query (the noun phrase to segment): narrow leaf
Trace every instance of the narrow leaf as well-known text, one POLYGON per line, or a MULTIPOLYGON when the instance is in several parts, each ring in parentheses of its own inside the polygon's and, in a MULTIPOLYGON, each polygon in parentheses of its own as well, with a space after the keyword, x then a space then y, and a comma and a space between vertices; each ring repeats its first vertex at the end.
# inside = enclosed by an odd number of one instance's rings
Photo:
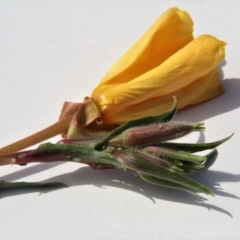
POLYGON ((152 184, 158 185, 163 187, 167 187, 171 188, 185 191, 198 196, 196 192, 192 188, 184 186, 180 184, 158 178, 145 174, 141 173, 139 173, 139 175, 143 180, 152 184))
POLYGON ((204 169, 207 169, 212 166, 214 162, 215 162, 217 154, 217 149, 213 149, 211 152, 204 156, 208 159, 204 162, 204 169))
POLYGON ((188 152, 181 151, 177 151, 163 147, 150 147, 152 146, 142 149, 145 151, 150 154, 152 154, 156 156, 161 157, 167 160, 175 160, 191 162, 203 162, 207 160, 206 156, 202 156, 194 155, 188 152))
POLYGON ((185 151, 194 153, 195 152, 202 151, 215 148, 228 140, 234 135, 234 133, 231 135, 230 136, 218 141, 209 143, 193 143, 195 144, 188 143, 184 143, 166 142, 158 144, 160 146, 162 146, 168 148, 172 148, 170 149, 185 151))
POLYGON ((66 144, 60 144, 44 143, 46 144, 41 144, 38 148, 30 152, 25 156, 20 157, 22 158, 16 159, 17 163, 21 164, 32 162, 42 162, 65 161, 70 161, 82 163, 100 163, 104 164, 113 165, 117 167, 123 167, 115 157, 106 152, 102 151, 102 152, 94 150, 85 146, 81 146, 66 144))
POLYGON ((158 178, 175 183, 179 184, 187 188, 191 188, 193 191, 213 195, 213 194, 208 188, 201 184, 191 179, 181 175, 181 174, 173 172, 169 170, 156 165, 132 153, 132 158, 126 158, 124 163, 126 167, 127 167, 138 172, 142 173, 158 178))
POLYGON ((69 187, 63 183, 59 182, 10 182, 12 183, 8 182, 2 181, 0 183, 0 190, 6 190, 28 188, 33 188, 50 187, 60 187, 58 188, 69 187))

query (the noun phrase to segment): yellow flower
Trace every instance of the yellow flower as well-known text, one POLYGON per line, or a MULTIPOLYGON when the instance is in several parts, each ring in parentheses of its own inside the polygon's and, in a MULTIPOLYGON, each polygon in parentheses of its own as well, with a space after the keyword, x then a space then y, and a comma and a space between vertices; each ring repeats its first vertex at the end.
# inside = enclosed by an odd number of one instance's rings
POLYGON ((175 7, 168 10, 160 16, 144 35, 121 57, 109 71, 92 93, 91 98, 86 97, 82 103, 75 103, 65 102, 58 122, 39 132, 19 141, 0 149, 1 154, 23 149, 61 133, 63 137, 72 138, 88 135, 93 131, 96 136, 98 129, 102 130, 111 128, 128 121, 146 116, 157 115, 167 110, 171 106, 174 95, 177 99, 179 108, 198 103, 212 98, 217 96, 223 92, 223 88, 219 80, 220 76, 217 65, 225 58, 225 42, 221 41, 210 35, 203 35, 194 39, 192 34, 193 30, 193 22, 188 13, 175 7))
POLYGON ((194 39, 192 34, 193 28, 193 22, 188 13, 177 8, 171 8, 161 15, 145 34, 141 37, 139 41, 122 56, 109 71, 92 93, 92 97, 99 106, 102 114, 102 121, 103 125, 107 125, 120 124, 127 121, 141 117, 151 115, 156 115, 168 109, 172 102, 173 96, 177 97, 179 108, 198 103, 217 96, 223 92, 223 88, 219 80, 219 71, 217 67, 220 62, 224 59, 225 55, 224 47, 226 43, 217 39, 210 35, 202 35, 194 39))

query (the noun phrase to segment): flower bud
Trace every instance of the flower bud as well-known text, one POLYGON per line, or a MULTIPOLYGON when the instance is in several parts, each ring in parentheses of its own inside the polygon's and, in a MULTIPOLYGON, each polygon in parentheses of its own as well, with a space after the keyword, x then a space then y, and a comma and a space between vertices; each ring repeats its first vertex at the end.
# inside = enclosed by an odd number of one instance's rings
POLYGON ((134 127, 126 130, 109 141, 109 146, 119 147, 136 146, 140 146, 151 145, 156 144, 161 142, 175 139, 186 135, 193 131, 200 131, 204 130, 203 124, 205 123, 190 124, 178 122, 168 122, 170 123, 152 124, 146 126, 134 127))

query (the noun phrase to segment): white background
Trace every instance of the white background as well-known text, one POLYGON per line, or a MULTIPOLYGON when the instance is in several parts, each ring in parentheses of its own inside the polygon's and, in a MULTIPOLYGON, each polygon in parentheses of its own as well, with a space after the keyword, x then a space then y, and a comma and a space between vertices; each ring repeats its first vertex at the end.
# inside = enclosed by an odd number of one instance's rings
MULTIPOLYGON (((193 177, 214 190, 216 197, 201 196, 205 199, 199 199, 187 193, 153 186, 142 181, 130 171, 125 172, 120 170, 95 171, 81 164, 73 163, 34 164, 25 167, 15 166, 0 167, 0 178, 6 181, 63 181, 71 188, 50 190, 21 190, 0 192, 0 239, 236 239, 240 237, 240 158, 239 154, 240 80, 240 1, 98 1, 0 1, 0 134, 0 146, 6 145, 45 127, 57 120, 63 101, 81 102, 85 96, 89 96, 92 90, 111 66, 149 27, 162 12, 171 7, 176 6, 189 12, 195 23, 195 36, 205 33, 209 33, 227 42, 226 53, 226 61, 222 64, 223 82, 227 92, 217 98, 179 112, 175 119, 197 122, 205 121, 207 129, 204 135, 195 134, 189 135, 188 140, 214 141, 236 132, 232 139, 218 148, 219 154, 215 163, 210 169, 193 177)), ((53 142, 60 138, 56 137, 53 142)))

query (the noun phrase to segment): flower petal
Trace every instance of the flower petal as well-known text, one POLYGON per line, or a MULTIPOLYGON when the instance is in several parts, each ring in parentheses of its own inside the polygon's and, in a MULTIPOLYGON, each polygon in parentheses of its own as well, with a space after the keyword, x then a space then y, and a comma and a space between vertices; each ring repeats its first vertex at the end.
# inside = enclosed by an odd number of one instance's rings
MULTIPOLYGON (((117 106, 117 108, 122 108, 126 107, 130 104, 133 105, 150 99, 168 94, 173 95, 172 93, 188 85, 197 79, 206 75, 218 65, 225 57, 225 42, 221 41, 210 35, 202 35, 191 42, 172 56, 159 66, 135 79, 129 82, 108 88, 99 96, 95 99, 100 105, 103 111, 106 107, 109 108, 117 106)), ((190 101, 189 104, 193 104, 190 101)))
POLYGON ((168 10, 160 16, 144 35, 121 57, 109 71, 100 83, 98 87, 94 90, 93 94, 95 97, 99 95, 102 90, 108 87, 108 85, 116 85, 120 83, 124 83, 129 81, 158 66, 173 54, 193 40, 192 32, 193 30, 193 21, 187 12, 182 11, 175 7, 168 10))
POLYGON ((173 97, 176 96, 178 101, 178 107, 179 109, 184 107, 202 102, 215 97, 221 94, 224 90, 224 89, 219 80, 220 78, 219 68, 216 68, 205 76, 200 78, 192 83, 169 94, 147 100, 137 104, 130 105, 123 109, 117 106, 110 105, 105 107, 102 111, 103 115, 103 123, 107 125, 111 125, 112 123, 116 123, 120 124, 124 122, 128 121, 132 119, 136 119, 147 115, 156 115, 167 110, 172 105, 173 97))

